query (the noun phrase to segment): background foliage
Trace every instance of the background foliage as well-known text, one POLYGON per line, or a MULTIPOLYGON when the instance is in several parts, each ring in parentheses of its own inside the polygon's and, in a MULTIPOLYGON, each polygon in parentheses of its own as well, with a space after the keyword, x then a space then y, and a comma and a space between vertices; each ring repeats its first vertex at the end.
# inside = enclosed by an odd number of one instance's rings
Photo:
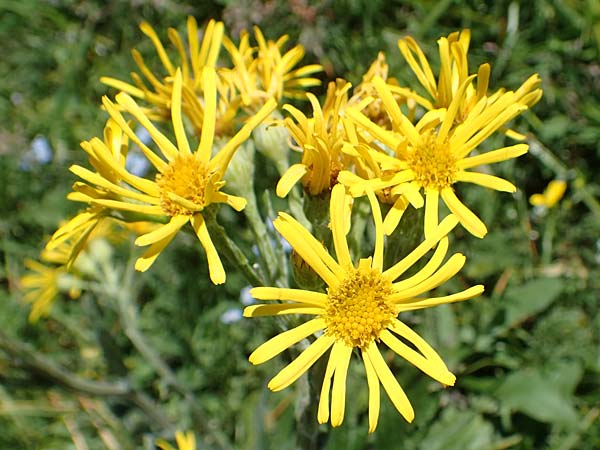
MULTIPOLYGON (((60 221, 78 209, 64 198, 74 180, 66 168, 84 159, 77 143, 100 133, 106 114, 99 109, 100 97, 110 91, 98 82, 101 74, 126 79, 134 64, 129 52, 135 46, 150 60, 154 50, 136 26, 145 19, 165 38, 169 25, 183 30, 187 13, 201 21, 221 17, 232 35, 257 23, 270 39, 285 33, 308 50, 305 62, 321 62, 325 67, 324 80, 341 76, 356 84, 379 50, 385 51, 392 75, 409 84, 415 81, 396 48, 397 37, 411 33, 433 57, 438 37, 467 26, 472 29, 470 69, 485 61, 492 62, 492 86, 515 87, 534 71, 543 78, 544 97, 516 127, 529 133, 530 153, 500 168, 521 190, 514 196, 475 189, 465 193, 491 230, 486 240, 453 239, 468 259, 462 282, 485 283, 486 296, 457 306, 443 306, 412 318, 420 332, 437 348, 459 380, 454 388, 445 390, 398 361, 394 370, 415 406, 417 416, 413 425, 405 424, 385 399, 378 431, 368 437, 365 419, 367 392, 361 370, 349 377, 349 391, 355 393, 343 426, 322 439, 326 449, 398 448, 435 450, 544 449, 600 449, 600 302, 600 212, 597 170, 600 165, 600 3, 590 0, 536 0, 529 2, 334 0, 313 3, 306 0, 179 2, 164 0, 64 1, 0 0, 0 240, 0 449, 81 449, 152 448, 156 437, 171 439, 174 429, 195 429, 200 448, 293 449, 295 388, 276 394, 266 392, 266 380, 274 367, 251 367, 246 358, 250 351, 275 331, 266 320, 238 321, 244 280, 230 273, 225 287, 209 286, 204 259, 193 240, 180 237, 146 274, 132 276, 130 258, 137 252, 128 241, 95 262, 104 275, 114 283, 113 296, 84 295, 80 300, 59 299, 48 318, 31 325, 18 287, 25 257, 35 258, 60 221), (542 213, 531 208, 527 198, 557 176, 570 182, 566 196, 555 208, 542 213), (51 159, 40 158, 41 146, 52 151, 51 159), (56 372, 40 370, 46 363, 56 372)), ((226 227, 244 238, 243 226, 231 219, 226 227)), ((273 170, 260 176, 275 177, 273 170)))

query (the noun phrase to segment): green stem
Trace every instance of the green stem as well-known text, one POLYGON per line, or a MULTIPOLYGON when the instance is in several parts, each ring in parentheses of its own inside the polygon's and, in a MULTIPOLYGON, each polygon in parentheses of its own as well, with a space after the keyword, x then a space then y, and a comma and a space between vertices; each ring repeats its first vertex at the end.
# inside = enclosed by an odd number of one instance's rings
POLYGON ((0 330, 0 348, 13 358, 16 364, 42 376, 58 384, 75 391, 93 396, 104 397, 110 396, 126 399, 135 404, 158 426, 163 429, 170 429, 170 421, 160 413, 153 401, 146 395, 131 388, 128 382, 124 381, 115 382, 93 381, 83 378, 54 363, 51 359, 35 351, 28 345, 15 340, 0 330))
POLYGON ((258 210, 256 197, 253 190, 246 195, 247 205, 243 211, 248 220, 255 238, 260 255, 263 263, 264 271, 267 274, 269 286, 273 284, 274 280, 278 278, 280 274, 280 270, 274 250, 271 244, 267 229, 263 220, 258 210))
POLYGON ((551 262, 552 254, 553 242, 556 230, 556 209, 549 209, 547 217, 545 223, 544 229, 544 233, 542 238, 541 259, 541 265, 547 265, 551 262))

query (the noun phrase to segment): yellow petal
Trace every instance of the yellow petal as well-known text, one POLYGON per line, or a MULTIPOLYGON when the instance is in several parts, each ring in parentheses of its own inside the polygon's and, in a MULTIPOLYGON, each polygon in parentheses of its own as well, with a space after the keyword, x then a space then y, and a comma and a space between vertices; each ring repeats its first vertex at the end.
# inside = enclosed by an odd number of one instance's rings
POLYGON ((490 164, 514 158, 524 154, 528 151, 528 144, 515 144, 517 145, 510 146, 487 152, 474 156, 462 159, 457 162, 457 168, 463 169, 467 169, 485 164, 490 164))
POLYGON ((434 289, 455 275, 464 265, 466 260, 465 256, 459 253, 456 253, 431 276, 427 278, 422 282, 412 287, 390 295, 390 300, 394 302, 403 302, 409 299, 413 299, 424 292, 434 289))
POLYGON ((508 181, 492 175, 482 173, 461 171, 457 174, 456 179, 457 181, 473 183, 481 186, 500 191, 513 193, 516 192, 516 187, 508 181))
POLYGON ((180 216, 173 216, 169 222, 150 232, 139 237, 135 240, 135 244, 139 246, 147 246, 155 243, 177 233, 183 225, 185 225, 189 220, 189 216, 178 215, 180 216))
POLYGON ((255 365, 261 364, 271 359, 290 347, 318 331, 324 329, 326 325, 324 320, 320 318, 316 318, 306 322, 296 327, 281 333, 268 340, 257 348, 249 357, 249 361, 255 365))
POLYGON ((282 176, 277 184, 276 193, 280 198, 284 198, 290 191, 293 187, 307 172, 307 167, 303 164, 298 163, 291 166, 282 176))
POLYGON ((287 300, 317 306, 324 306, 327 299, 327 294, 304 290, 287 288, 265 287, 255 287, 250 290, 250 294, 255 298, 261 300, 287 300))
POLYGON ((393 266, 385 271, 384 275, 388 277, 392 280, 396 279, 431 249, 457 225, 458 221, 457 217, 451 214, 442 220, 442 221, 431 236, 427 238, 408 255, 393 266))
POLYGON ((346 231, 348 227, 346 222, 347 218, 348 206, 344 185, 338 184, 332 190, 330 202, 330 219, 335 251, 339 264, 345 267, 352 266, 352 263, 346 237, 346 231))
POLYGON ((162 240, 155 243, 150 246, 143 255, 143 256, 137 259, 135 263, 135 269, 141 272, 144 272, 148 270, 162 251, 171 241, 176 234, 171 234, 166 237, 162 240))
POLYGON ((365 367, 369 392, 369 406, 368 410, 369 420, 369 434, 375 431, 377 427, 380 407, 380 397, 379 380, 371 362, 364 349, 361 353, 365 367))
POLYGON ((191 219, 191 223, 197 236, 205 251, 209 267, 209 273, 211 281, 216 285, 225 283, 226 274, 219 256, 215 247, 211 239, 203 217, 201 214, 194 214, 191 219))
POLYGON ((449 239, 445 237, 440 240, 430 261, 420 270, 414 275, 404 280, 394 283, 393 282, 394 291, 400 292, 416 285, 428 278, 438 269, 446 255, 449 244, 449 239))
POLYGON ((324 309, 319 307, 294 304, 263 304, 261 305, 253 305, 247 306, 244 310, 244 317, 278 316, 285 315, 296 314, 319 315, 324 314, 324 309))
POLYGON ((429 361, 426 357, 414 350, 394 336, 387 330, 383 330, 379 338, 391 349, 400 356, 429 376, 439 382, 447 386, 454 385, 456 378, 446 367, 442 367, 429 361))
POLYGON ((436 189, 427 189, 426 192, 425 210, 424 233, 426 238, 432 235, 437 227, 439 218, 438 213, 439 195, 439 191, 436 189))
POLYGON ((452 188, 446 188, 441 191, 442 198, 452 213, 458 217, 460 222, 466 230, 476 237, 483 238, 487 233, 487 229, 484 223, 470 210, 457 198, 452 188))
POLYGON ((322 424, 327 422, 329 419, 329 397, 331 385, 331 381, 338 362, 338 354, 345 344, 336 342, 333 345, 329 358, 322 384, 318 408, 318 422, 322 424))
POLYGON ((268 385, 269 389, 275 392, 279 391, 287 387, 297 380, 304 373, 331 347, 335 340, 334 336, 322 335, 306 349, 293 361, 272 378, 268 385))
POLYGON ((175 135, 179 151, 186 155, 190 155, 191 151, 189 145, 186 135, 182 118, 181 109, 182 81, 182 77, 180 69, 177 69, 174 80, 174 83, 172 91, 171 116, 175 135))
POLYGON ((366 352, 372 365, 388 396, 397 410, 410 424, 414 419, 414 411, 405 393, 394 376, 384 360, 375 344, 372 342, 366 350, 366 352))
POLYGON ((348 368, 353 348, 346 345, 341 345, 337 358, 333 383, 331 407, 331 423, 334 428, 341 425, 343 421, 345 409, 346 381, 348 368))
POLYGON ((460 292, 447 296, 432 298, 426 298, 409 304, 403 305, 403 311, 410 311, 427 308, 443 304, 452 303, 468 300, 479 295, 484 292, 484 285, 477 285, 460 292))

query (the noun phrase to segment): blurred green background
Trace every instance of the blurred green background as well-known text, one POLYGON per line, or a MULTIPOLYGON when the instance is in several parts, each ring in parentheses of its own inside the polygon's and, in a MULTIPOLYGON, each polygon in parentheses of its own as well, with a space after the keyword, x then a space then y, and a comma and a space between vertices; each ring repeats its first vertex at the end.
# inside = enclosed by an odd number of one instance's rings
POLYGON ((136 46, 149 61, 157 62, 152 44, 137 28, 142 19, 151 23, 165 43, 168 26, 184 31, 186 14, 204 23, 210 18, 222 19, 230 36, 257 23, 269 39, 285 33, 307 48, 304 63, 319 62, 325 67, 324 82, 341 76, 356 84, 381 49, 386 53, 391 75, 414 87, 416 80, 397 50, 396 39, 408 33, 417 39, 436 66, 437 38, 465 27, 471 28, 470 70, 487 61, 492 65, 491 89, 503 86, 513 90, 534 71, 542 75, 544 98, 513 127, 529 135, 530 154, 500 165, 499 173, 521 188, 514 196, 475 189, 463 193, 491 230, 483 241, 458 233, 452 244, 467 255, 466 268, 447 290, 483 282, 487 294, 464 304, 440 307, 415 316, 412 323, 441 354, 458 378, 456 386, 445 390, 397 358, 390 363, 413 403, 417 414, 414 424, 406 424, 385 398, 378 432, 367 436, 366 416, 367 390, 361 367, 352 365, 348 391, 352 393, 343 426, 321 436, 323 449, 489 450, 506 449, 600 449, 600 216, 598 171, 600 167, 600 2, 589 0, 533 0, 529 2, 334 0, 316 2, 301 0, 186 2, 162 0, 68 1, 0 0, 0 315, 0 449, 151 449, 156 437, 171 439, 174 429, 195 429, 200 448, 294 449, 294 400, 300 387, 273 394, 266 391, 266 381, 278 362, 252 368, 246 355, 275 331, 269 320, 239 320, 244 279, 230 272, 224 288, 208 285, 204 257, 193 240, 183 236, 163 254, 149 273, 131 275, 131 257, 139 252, 128 241, 110 255, 116 292, 114 299, 84 295, 78 300, 58 299, 49 318, 30 325, 19 288, 25 257, 35 258, 59 222, 79 209, 64 198, 74 180, 68 165, 85 160, 78 142, 101 134, 106 115, 99 107, 101 95, 115 93, 98 82, 102 74, 128 80, 135 67, 129 51, 136 46), (527 199, 556 177, 568 181, 568 191, 557 207, 544 211, 534 209, 527 199), (57 372, 39 370, 41 362, 50 364, 57 372))

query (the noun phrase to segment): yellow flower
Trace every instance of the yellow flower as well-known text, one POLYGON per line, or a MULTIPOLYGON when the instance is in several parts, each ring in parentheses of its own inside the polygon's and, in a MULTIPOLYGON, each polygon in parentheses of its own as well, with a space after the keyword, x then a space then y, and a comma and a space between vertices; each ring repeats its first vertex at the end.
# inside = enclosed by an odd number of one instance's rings
POLYGON ((42 316, 47 316, 55 299, 60 292, 67 292, 72 299, 78 298, 81 292, 77 277, 69 273, 67 264, 72 253, 73 242, 67 241, 55 249, 42 251, 40 255, 40 261, 25 259, 24 264, 29 272, 20 279, 21 288, 25 290, 24 300, 32 305, 29 317, 29 322, 36 323, 42 316))
MULTIPOLYGON (((376 90, 372 82, 376 76, 381 78, 391 85, 397 86, 399 82, 394 78, 388 78, 389 68, 383 52, 379 52, 376 60, 372 63, 367 72, 363 75, 361 83, 354 89, 352 97, 348 101, 348 106, 353 106, 360 110, 364 115, 368 117, 374 122, 384 127, 389 128, 389 118, 382 106, 381 100, 376 97, 376 90), (371 96, 375 97, 372 101, 366 101, 371 96)), ((407 97, 403 95, 396 94, 395 96, 399 104, 407 102, 409 109, 409 116, 414 115, 416 103, 411 97, 407 97)))
POLYGON ((132 50, 132 54, 141 74, 132 72, 133 84, 109 77, 101 77, 101 82, 142 100, 154 106, 154 108, 145 112, 153 120, 168 120, 170 116, 170 105, 172 94, 173 80, 178 69, 182 71, 182 110, 198 130, 202 124, 202 107, 198 95, 203 92, 203 82, 202 73, 204 67, 215 68, 222 43, 224 28, 223 23, 211 20, 206 27, 202 41, 198 42, 198 28, 196 20, 191 16, 187 18, 188 46, 187 53, 184 45, 184 41, 178 32, 171 27, 168 31, 169 39, 176 49, 179 56, 179 64, 173 63, 154 29, 147 22, 143 22, 140 26, 141 31, 151 39, 166 74, 156 74, 146 65, 141 55, 136 49, 132 50), (145 82, 142 77, 146 78, 145 82))
POLYGON ((301 257, 327 285, 326 292, 317 292, 298 289, 267 287, 252 288, 251 294, 259 300, 285 300, 285 303, 251 305, 245 309, 244 316, 251 317, 303 314, 316 316, 301 325, 277 335, 257 348, 250 356, 252 364, 261 364, 304 339, 317 334, 317 338, 294 360, 271 379, 268 385, 271 390, 278 391, 290 385, 304 373, 326 352, 331 349, 319 399, 318 421, 323 424, 331 418, 332 426, 339 426, 343 421, 345 405, 347 372, 353 349, 359 350, 366 369, 369 392, 369 431, 374 431, 377 425, 380 405, 380 382, 394 405, 407 421, 413 421, 414 411, 407 397, 383 358, 378 344, 382 343, 426 374, 445 385, 454 385, 455 378, 435 351, 418 334, 397 318, 400 313, 469 299, 483 292, 483 286, 479 285, 451 295, 440 297, 419 297, 454 276, 466 262, 463 254, 454 254, 442 265, 448 248, 447 233, 457 225, 456 217, 451 215, 444 219, 428 238, 403 259, 388 269, 383 270, 384 238, 381 213, 377 200, 371 190, 367 193, 372 209, 376 230, 374 256, 362 259, 355 265, 352 261, 346 236, 349 225, 349 208, 344 187, 337 184, 332 191, 330 206, 331 227, 337 262, 311 234, 289 215, 282 212, 274 222, 275 227, 301 257), (415 274, 396 282, 403 274, 436 245, 436 249, 430 260, 415 274), (409 341, 415 348, 405 344, 403 340, 409 341))
POLYGON ((102 102, 112 118, 132 141, 136 143, 157 172, 154 180, 138 177, 128 172, 114 159, 110 150, 98 139, 91 139, 89 145, 96 157, 111 168, 122 182, 115 183, 103 176, 79 166, 72 166, 70 170, 86 182, 91 190, 99 190, 110 193, 114 198, 99 197, 81 192, 81 200, 115 211, 153 216, 156 221, 169 221, 157 229, 138 237, 135 242, 138 246, 150 246, 144 255, 136 261, 135 268, 141 271, 147 270, 180 229, 189 222, 192 226, 207 255, 211 280, 216 284, 225 282, 225 274, 222 264, 208 232, 202 211, 213 203, 226 203, 239 212, 245 207, 246 202, 244 198, 228 195, 220 190, 225 184, 222 178, 235 151, 250 135, 253 129, 267 117, 277 105, 273 99, 269 101, 212 157, 215 126, 216 94, 216 74, 213 68, 205 68, 203 72, 203 92, 205 111, 199 145, 196 151, 192 152, 184 129, 181 106, 182 96, 182 76, 179 70, 175 73, 171 102, 171 115, 176 144, 172 142, 154 126, 145 113, 127 93, 121 93, 116 96, 118 106, 105 97, 102 102), (118 109, 128 112, 147 130, 160 151, 160 155, 141 142, 118 109))
POLYGON ((287 195, 296 182, 301 181, 304 188, 311 196, 316 196, 324 192, 329 192, 337 182, 337 176, 341 169, 348 168, 351 159, 341 151, 346 137, 340 113, 345 107, 348 100, 348 91, 352 85, 342 80, 329 83, 325 104, 321 107, 316 97, 312 93, 307 94, 313 109, 313 117, 308 118, 298 109, 288 104, 282 108, 292 116, 284 119, 284 125, 288 128, 293 139, 302 153, 302 162, 291 166, 279 181, 276 190, 278 196, 283 197, 287 195))
POLYGON ((530 198, 530 203, 534 206, 541 206, 549 209, 555 206, 563 197, 567 187, 567 183, 562 180, 552 180, 548 185, 542 194, 533 194, 530 198))
MULTIPOLYGON (((490 74, 490 65, 486 63, 479 66, 475 85, 471 82, 467 83, 465 89, 460 89, 470 77, 467 54, 470 42, 470 30, 466 29, 461 32, 454 32, 449 35, 438 40, 440 65, 437 81, 425 55, 415 40, 408 36, 398 40, 398 46, 400 51, 431 99, 427 99, 408 89, 394 86, 390 87, 392 91, 414 99, 418 103, 429 110, 440 108, 449 108, 455 97, 460 94, 461 99, 454 117, 455 123, 461 123, 481 99, 487 96, 490 74)), ((537 87, 541 81, 538 74, 534 74, 515 92, 515 101, 530 107, 539 101, 543 92, 537 87)), ((502 95, 505 90, 501 89, 490 96, 490 102, 496 96, 502 95)))
POLYGON ((261 106, 267 99, 272 98, 279 102, 283 97, 292 98, 304 98, 304 88, 321 85, 320 79, 306 76, 321 71, 322 67, 317 64, 308 65, 294 69, 304 55, 304 49, 301 45, 297 45, 282 55, 282 51, 288 39, 287 35, 282 36, 276 41, 266 40, 258 27, 254 27, 254 35, 259 46, 254 57, 255 49, 249 46, 249 35, 246 31, 241 34, 239 48, 225 36, 223 44, 229 53, 234 66, 232 70, 226 70, 222 71, 224 79, 229 79, 239 92, 241 96, 243 105, 251 110, 261 106))
MULTIPOLYGON (((105 207, 96 205, 88 208, 75 216, 57 229, 45 247, 47 251, 52 251, 61 247, 68 248, 70 252, 66 261, 67 269, 69 269, 93 232, 98 235, 98 224, 107 223, 106 217, 109 213, 105 207), (72 244, 66 247, 62 245, 68 241, 72 244)), ((110 155, 111 164, 97 155, 91 142, 84 142, 80 145, 88 155, 88 161, 96 170, 96 175, 115 185, 119 184, 121 180, 119 173, 125 172, 125 164, 129 146, 128 138, 122 131, 114 120, 108 119, 105 126, 103 140, 95 143, 96 147, 102 147, 106 155, 110 155), (119 170, 114 170, 114 165, 118 165, 119 170)), ((100 185, 93 187, 77 181, 73 186, 74 191, 66 196, 70 200, 88 203, 90 198, 101 199, 111 199, 115 196, 100 185)), ((99 232, 107 235, 114 234, 114 228, 105 228, 99 232)))
POLYGON ((515 192, 517 187, 502 178, 468 170, 481 165, 495 163, 519 156, 527 152, 529 145, 521 144, 504 147, 473 156, 468 156, 488 137, 527 108, 519 99, 519 94, 511 91, 505 92, 492 98, 482 97, 458 126, 454 126, 457 113, 464 98, 463 92, 470 86, 474 75, 464 80, 447 109, 430 110, 415 126, 405 117, 395 100, 389 86, 380 78, 376 77, 373 82, 392 123, 392 131, 384 129, 353 108, 347 108, 346 113, 357 125, 367 131, 370 136, 393 151, 394 155, 389 155, 373 142, 370 151, 370 157, 381 165, 381 174, 367 181, 347 171, 340 173, 338 180, 351 187, 351 193, 356 196, 364 195, 366 189, 377 190, 389 190, 395 202, 385 221, 386 234, 392 233, 409 202, 417 208, 425 204, 425 235, 429 236, 438 225, 438 203, 440 197, 465 228, 472 234, 481 238, 488 232, 485 224, 459 200, 454 191, 454 184, 460 182, 472 183, 500 191, 515 192), (421 189, 425 194, 425 203, 420 193, 421 189))
MULTIPOLYGON (((176 431, 175 436, 178 450, 196 450, 196 442, 194 433, 190 431, 184 433, 180 431, 176 431)), ((163 439, 159 439, 156 441, 156 445, 163 450, 176 450, 175 448, 163 439)))

